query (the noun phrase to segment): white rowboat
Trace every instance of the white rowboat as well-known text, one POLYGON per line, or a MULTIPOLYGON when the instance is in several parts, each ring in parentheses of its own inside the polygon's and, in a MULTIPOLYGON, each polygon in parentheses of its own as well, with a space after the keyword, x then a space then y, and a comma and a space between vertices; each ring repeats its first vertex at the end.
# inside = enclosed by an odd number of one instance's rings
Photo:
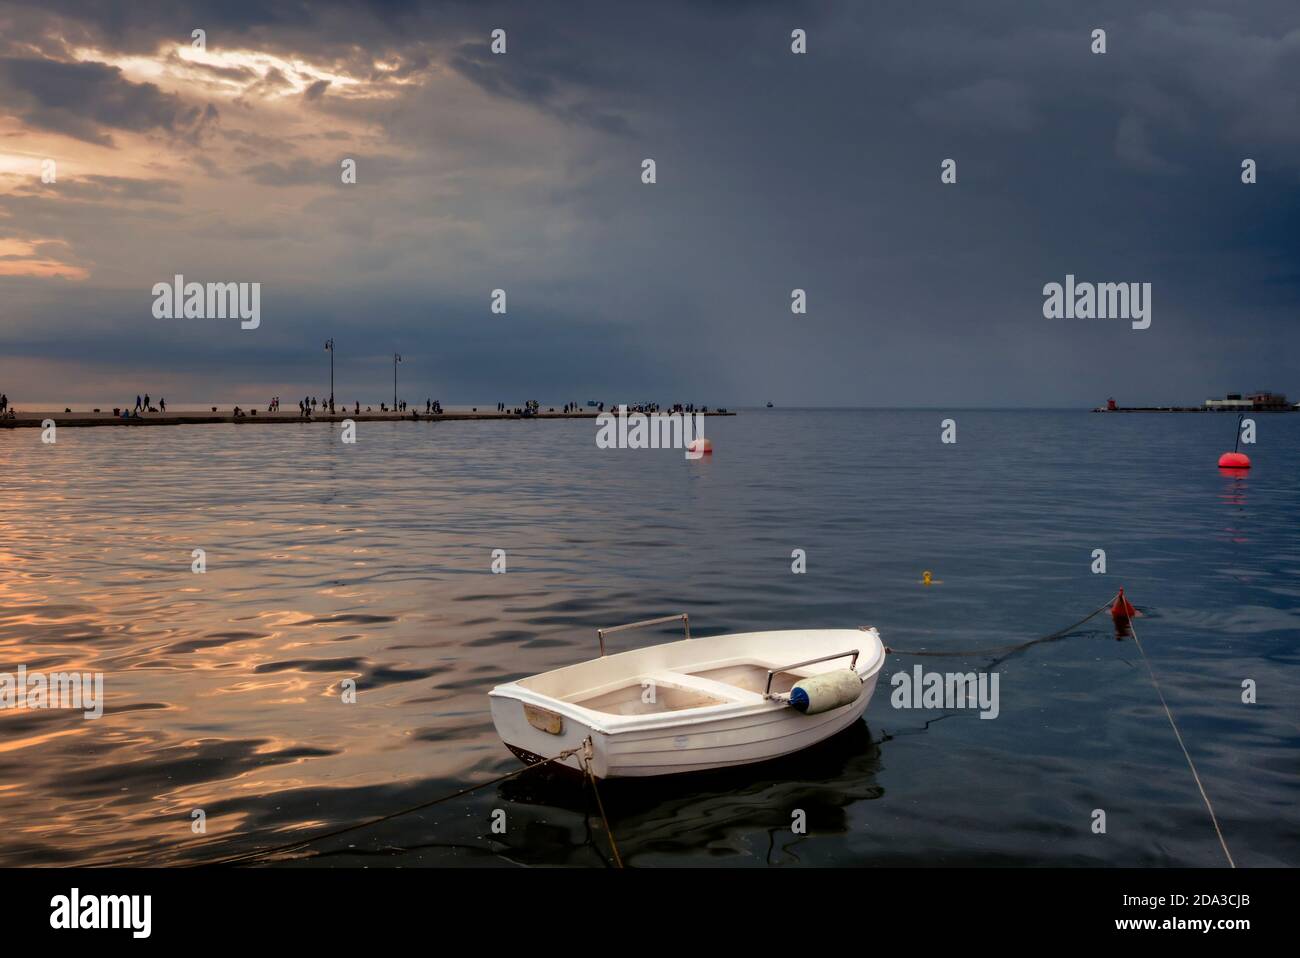
POLYGON ((489 694, 494 724, 504 743, 522 760, 531 764, 575 749, 561 764, 580 770, 585 759, 596 778, 664 775, 762 762, 801 750, 827 738, 858 720, 869 703, 885 656, 876 628, 752 632, 691 639, 687 614, 598 630, 602 657, 496 686, 489 694), (605 634, 677 620, 684 622, 687 639, 605 656, 605 634))

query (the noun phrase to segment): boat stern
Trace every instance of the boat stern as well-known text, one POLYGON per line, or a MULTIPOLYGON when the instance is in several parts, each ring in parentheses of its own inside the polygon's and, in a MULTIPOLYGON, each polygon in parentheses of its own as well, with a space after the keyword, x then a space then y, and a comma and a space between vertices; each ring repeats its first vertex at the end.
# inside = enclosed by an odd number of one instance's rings
POLYGON ((583 769, 584 744, 591 738, 590 765, 596 778, 606 778, 604 735, 573 715, 531 700, 536 697, 520 686, 511 683, 492 689, 489 693, 491 713, 496 730, 504 744, 523 762, 531 764, 554 758, 567 751, 577 750, 556 764, 579 771, 583 769))

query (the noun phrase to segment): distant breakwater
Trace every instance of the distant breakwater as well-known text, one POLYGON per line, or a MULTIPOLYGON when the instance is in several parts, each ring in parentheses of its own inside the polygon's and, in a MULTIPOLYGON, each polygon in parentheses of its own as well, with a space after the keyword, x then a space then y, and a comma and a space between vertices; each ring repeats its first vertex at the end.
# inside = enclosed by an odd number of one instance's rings
MULTIPOLYGON (((142 413, 139 418, 115 416, 111 413, 75 412, 17 412, 14 419, 0 418, 0 428, 40 428, 46 420, 51 420, 59 427, 184 425, 189 424, 296 424, 380 421, 431 422, 476 420, 594 420, 601 412, 591 409, 568 412, 539 412, 527 415, 510 411, 453 411, 428 414, 415 410, 404 413, 390 412, 373 412, 320 414, 304 417, 291 410, 283 412, 248 411, 236 417, 232 411, 160 413, 142 413)), ((699 413, 706 416, 735 416, 733 411, 720 410, 699 413)))

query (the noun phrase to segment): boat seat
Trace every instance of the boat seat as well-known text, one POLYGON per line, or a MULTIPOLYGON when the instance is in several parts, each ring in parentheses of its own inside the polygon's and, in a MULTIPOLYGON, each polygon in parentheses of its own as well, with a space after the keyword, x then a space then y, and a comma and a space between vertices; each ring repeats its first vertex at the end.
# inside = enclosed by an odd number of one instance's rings
POLYGON ((764 701, 763 695, 733 685, 697 676, 670 670, 661 670, 641 676, 640 682, 650 681, 657 685, 686 689, 728 701, 746 703, 760 703, 764 701))

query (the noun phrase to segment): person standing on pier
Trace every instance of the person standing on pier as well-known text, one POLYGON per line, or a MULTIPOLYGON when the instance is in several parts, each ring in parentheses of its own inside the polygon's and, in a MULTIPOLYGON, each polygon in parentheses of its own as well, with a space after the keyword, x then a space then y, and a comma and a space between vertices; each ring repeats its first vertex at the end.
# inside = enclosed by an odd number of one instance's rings
POLYGON ((165 414, 166 409, 165 398, 160 397, 159 404, 160 411, 165 414))
POLYGON ((8 405, 8 399, 6 394, 0 394, 0 413, 6 412, 8 405))

